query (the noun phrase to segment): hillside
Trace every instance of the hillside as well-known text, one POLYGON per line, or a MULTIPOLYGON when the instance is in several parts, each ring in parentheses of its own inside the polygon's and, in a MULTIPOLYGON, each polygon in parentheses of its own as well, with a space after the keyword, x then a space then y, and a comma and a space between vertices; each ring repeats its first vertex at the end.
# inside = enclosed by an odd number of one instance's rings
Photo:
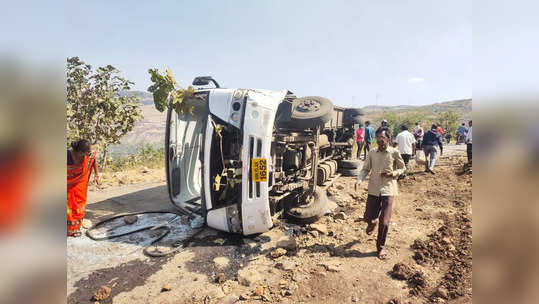
POLYGON ((133 95, 140 98, 141 99, 140 102, 144 105, 152 105, 154 104, 153 99, 153 97, 151 93, 144 91, 133 90, 131 91, 124 91, 119 94, 120 96, 133 95))
POLYGON ((472 119, 472 99, 460 99, 462 100, 447 101, 424 106, 412 106, 408 105, 390 106, 380 106, 370 105, 361 108, 364 110, 366 119, 374 120, 375 121, 381 119, 385 113, 392 113, 403 114, 415 112, 423 113, 427 115, 431 115, 450 110, 457 112, 460 116, 460 121, 466 121, 472 119))

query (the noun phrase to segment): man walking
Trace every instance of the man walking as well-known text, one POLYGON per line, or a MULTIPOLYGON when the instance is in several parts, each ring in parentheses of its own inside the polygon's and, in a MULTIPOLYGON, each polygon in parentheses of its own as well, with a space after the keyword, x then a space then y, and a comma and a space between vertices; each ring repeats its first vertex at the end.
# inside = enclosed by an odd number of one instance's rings
POLYGON ((472 122, 470 119, 469 123, 469 127, 468 131, 466 135, 467 153, 468 164, 472 165, 472 122))
POLYGON ((370 150, 370 146, 374 137, 374 130, 370 125, 370 121, 366 121, 365 123, 364 138, 364 146, 363 144, 364 152, 364 161, 367 157, 367 153, 368 154, 370 150))
POLYGON ((356 142, 358 147, 357 152, 357 158, 360 159, 361 157, 361 153, 363 145, 364 139, 364 132, 361 125, 360 124, 356 131, 356 142))
POLYGON ((422 148, 422 144, 424 135, 424 131, 422 127, 420 126, 419 122, 416 122, 415 125, 413 132, 414 135, 416 140, 416 149, 421 150, 422 148))
MULTIPOLYGON (((398 149, 401 156, 404 162, 407 172, 409 165, 409 161, 413 154, 415 150, 415 145, 414 145, 416 141, 413 134, 408 131, 408 125, 401 125, 401 132, 397 135, 396 140, 398 144, 398 149)), ((399 178, 403 178, 405 176, 405 172, 404 174, 399 178)))
POLYGON ((457 140, 457 144, 459 144, 465 141, 465 138, 468 131, 468 128, 466 128, 465 123, 462 123, 462 125, 458 127, 457 133, 458 132, 457 140))
POLYGON ((426 162, 426 167, 425 171, 434 174, 436 173, 433 170, 436 160, 437 154, 436 145, 440 146, 440 155, 443 155, 443 145, 441 135, 437 131, 437 125, 433 124, 430 130, 425 134, 423 142, 423 150, 425 154, 426 162))
POLYGON ((391 218, 392 206, 395 196, 398 195, 398 187, 396 178, 402 174, 405 169, 404 162, 398 150, 389 146, 391 135, 388 127, 381 127, 376 130, 376 139, 378 144, 378 148, 369 152, 365 162, 355 185, 355 190, 357 191, 362 181, 370 174, 366 207, 363 219, 368 223, 366 233, 371 235, 378 222, 378 233, 376 242, 378 257, 385 260, 387 254, 384 248, 391 218))

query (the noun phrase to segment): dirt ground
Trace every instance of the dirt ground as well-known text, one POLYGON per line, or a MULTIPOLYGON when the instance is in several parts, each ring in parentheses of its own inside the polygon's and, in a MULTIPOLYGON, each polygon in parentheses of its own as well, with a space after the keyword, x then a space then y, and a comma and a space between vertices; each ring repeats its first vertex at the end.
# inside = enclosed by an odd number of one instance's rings
MULTIPOLYGON (((354 178, 340 177, 328 191, 332 204, 333 213, 310 225, 297 225, 277 219, 273 229, 261 235, 248 237, 223 233, 207 228, 191 228, 188 218, 171 215, 142 215, 134 226, 172 220, 174 229, 162 242, 169 245, 175 240, 187 240, 186 247, 176 254, 163 258, 150 258, 143 255, 142 250, 152 236, 150 232, 104 241, 93 241, 86 236, 76 239, 68 239, 68 303, 95 303, 92 297, 102 284, 111 288, 111 295, 100 303, 355 303, 471 303, 472 246, 472 170, 462 170, 466 159, 464 145, 458 146, 447 146, 444 155, 437 162, 435 175, 423 172, 423 167, 412 166, 409 176, 400 181, 400 194, 396 199, 386 246, 389 256, 384 262, 376 257, 375 247, 376 231, 369 237, 364 232, 366 224, 361 221, 365 206, 367 182, 357 194, 353 189, 354 178)), ((116 186, 90 192, 87 217, 94 221, 102 216, 120 213, 171 208, 165 186, 156 172, 157 179, 148 178, 146 182, 116 186)), ((120 219, 108 228, 125 229, 120 219)), ((99 233, 113 233, 103 230, 99 233)))

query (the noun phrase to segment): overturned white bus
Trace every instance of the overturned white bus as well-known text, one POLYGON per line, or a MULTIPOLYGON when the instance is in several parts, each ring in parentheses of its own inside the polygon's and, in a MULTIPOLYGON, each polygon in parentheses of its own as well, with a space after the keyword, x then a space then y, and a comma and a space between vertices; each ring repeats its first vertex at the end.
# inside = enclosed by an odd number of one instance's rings
POLYGON ((191 110, 181 115, 173 110, 168 109, 165 144, 167 164, 166 168, 168 189, 171 201, 177 206, 203 215, 208 226, 220 230, 248 235, 267 231, 273 226, 272 215, 282 211, 286 216, 305 221, 315 220, 327 211, 327 197, 320 187, 337 174, 337 166, 350 157, 351 141, 354 131, 353 124, 361 124, 361 111, 357 109, 347 109, 334 106, 328 99, 320 97, 296 97, 289 90, 275 91, 256 89, 221 89, 211 77, 197 77, 193 82, 197 87, 194 96, 183 100, 191 110), (215 84, 216 88, 201 88, 211 82, 215 84))

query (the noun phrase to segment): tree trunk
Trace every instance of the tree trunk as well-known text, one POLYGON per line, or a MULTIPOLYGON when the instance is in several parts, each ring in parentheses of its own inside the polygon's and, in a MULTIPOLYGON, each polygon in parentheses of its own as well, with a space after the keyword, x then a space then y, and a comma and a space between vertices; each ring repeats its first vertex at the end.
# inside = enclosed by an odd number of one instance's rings
POLYGON ((105 144, 103 148, 103 157, 102 162, 100 168, 101 166, 101 170, 104 170, 106 168, 107 160, 107 145, 105 144))

